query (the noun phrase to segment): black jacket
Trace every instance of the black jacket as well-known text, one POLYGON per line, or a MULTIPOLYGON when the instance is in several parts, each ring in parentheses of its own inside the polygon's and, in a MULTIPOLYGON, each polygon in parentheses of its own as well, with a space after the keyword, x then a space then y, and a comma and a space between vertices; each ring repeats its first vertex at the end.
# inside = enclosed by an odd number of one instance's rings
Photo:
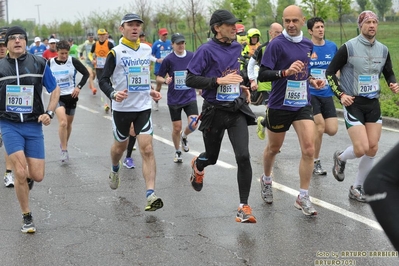
POLYGON ((0 60, 0 119, 6 119, 15 122, 20 122, 37 121, 38 117, 45 112, 42 99, 43 81, 43 77, 46 65, 46 61, 44 58, 26 53, 18 58, 16 59, 9 58, 8 54, 5 58, 0 60), (34 85, 33 100, 33 109, 32 113, 22 114, 11 112, 6 112, 6 86, 9 85, 34 85), (17 74, 17 67, 18 69, 18 77, 17 74))

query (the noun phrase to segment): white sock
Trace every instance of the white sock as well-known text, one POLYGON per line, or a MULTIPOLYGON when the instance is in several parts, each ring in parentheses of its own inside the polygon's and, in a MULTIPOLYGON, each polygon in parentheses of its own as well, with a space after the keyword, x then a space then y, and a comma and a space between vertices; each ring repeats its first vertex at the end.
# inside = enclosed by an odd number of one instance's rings
POLYGON ((340 160, 344 161, 345 162, 350 159, 355 159, 356 157, 356 155, 354 153, 353 146, 350 146, 346 148, 343 153, 339 156, 340 160))
POLYGON ((300 194, 300 196, 299 194, 300 198, 302 198, 306 196, 308 196, 308 190, 302 189, 299 190, 300 194))
POLYGON ((355 188, 360 185, 363 186, 365 180, 367 176, 371 170, 373 166, 374 157, 366 156, 368 155, 363 155, 360 159, 357 176, 354 183, 354 188, 355 188))
POLYGON ((187 136, 184 132, 183 130, 182 132, 182 138, 187 138, 187 136))
POLYGON ((266 176, 264 173, 262 176, 262 179, 265 184, 271 184, 272 182, 272 176, 266 176))

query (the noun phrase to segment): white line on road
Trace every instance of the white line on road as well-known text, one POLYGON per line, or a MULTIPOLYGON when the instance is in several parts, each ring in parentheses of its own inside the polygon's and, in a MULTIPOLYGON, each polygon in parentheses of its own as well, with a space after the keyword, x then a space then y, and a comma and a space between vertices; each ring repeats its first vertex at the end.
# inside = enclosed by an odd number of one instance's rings
POLYGON ((78 107, 85 110, 95 114, 100 113, 98 111, 94 110, 79 104, 78 106, 77 104, 78 107))
MULTIPOLYGON (((357 214, 349 211, 324 201, 317 198, 311 197, 311 200, 314 204, 347 217, 362 223, 371 227, 378 230, 382 230, 382 229, 378 222, 357 214)), ((299 191, 281 184, 273 181, 273 188, 277 189, 297 197, 299 191)), ((218 160, 216 165, 220 166, 224 168, 232 169, 237 167, 228 163, 218 160)), ((161 137, 154 135, 153 138, 165 144, 169 145, 173 147, 173 142, 161 137)), ((189 153, 195 156, 199 154, 200 152, 190 149, 189 153)))
MULTIPOLYGON (((311 197, 311 201, 316 205, 352 219, 362 223, 373 228, 381 231, 383 230, 378 222, 375 221, 358 214, 349 211, 329 203, 314 197, 311 197)), ((298 195, 298 190, 293 189, 287 186, 281 184, 277 182, 273 181, 273 188, 274 188, 289 194, 295 197, 298 195)), ((172 141, 166 139, 156 135, 152 135, 154 139, 172 147, 174 146, 172 141)), ((230 164, 222 161, 218 159, 217 165, 227 169, 233 169, 237 167, 230 164)), ((189 153, 195 156, 201 152, 190 149, 189 153)), ((97 112, 85 107, 81 108, 92 112, 99 113, 97 112)), ((394 131, 395 132, 399 132, 399 130, 397 130, 386 128, 386 130, 394 131)), ((104 118, 111 120, 111 116, 104 116, 104 118)))

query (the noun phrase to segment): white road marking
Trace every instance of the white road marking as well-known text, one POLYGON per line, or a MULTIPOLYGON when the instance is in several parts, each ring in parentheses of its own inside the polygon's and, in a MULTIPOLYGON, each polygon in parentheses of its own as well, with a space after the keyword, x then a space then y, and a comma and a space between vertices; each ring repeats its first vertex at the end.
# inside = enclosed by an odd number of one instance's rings
POLYGON ((82 105, 79 104, 76 106, 82 109, 90 112, 95 114, 100 113, 98 111, 91 109, 82 105))
MULTIPOLYGON (((375 221, 358 214, 349 211, 329 203, 314 197, 310 197, 313 204, 314 204, 328 210, 332 211, 349 218, 362 223, 368 226, 381 231, 383 230, 378 222, 375 221)), ((293 189, 287 186, 281 184, 277 182, 273 181, 273 188, 274 188, 289 194, 295 197, 298 195, 298 190, 293 189)), ((153 135, 154 139, 172 147, 174 146, 172 141, 161 137, 157 135, 153 135)), ((234 169, 237 167, 231 164, 218 160, 217 165, 224 168, 229 169, 234 169)), ((98 113, 98 112, 84 106, 78 105, 81 108, 90 112, 94 113, 98 113)), ((201 152, 190 149, 189 153, 195 156, 201 152)), ((383 129, 395 132, 399 132, 399 130, 388 128, 384 128, 383 129)), ((102 116, 107 119, 112 120, 111 116, 102 116)))
MULTIPOLYGON (((378 230, 382 231, 383 230, 379 224, 379 223, 375 221, 355 213, 351 212, 339 207, 319 199, 314 197, 310 197, 313 204, 317 205, 323 208, 337 213, 344 216, 362 223, 371 227, 378 230)), ((299 191, 273 181, 273 188, 277 189, 292 195, 292 196, 297 197, 299 191)), ((152 136, 157 140, 165 144, 169 145, 173 147, 174 146, 172 141, 166 139, 156 135, 152 136)), ((218 159, 217 165, 227 169, 233 169, 237 167, 230 164, 222 161, 218 159)), ((199 154, 200 152, 190 149, 189 153, 195 156, 199 154)))

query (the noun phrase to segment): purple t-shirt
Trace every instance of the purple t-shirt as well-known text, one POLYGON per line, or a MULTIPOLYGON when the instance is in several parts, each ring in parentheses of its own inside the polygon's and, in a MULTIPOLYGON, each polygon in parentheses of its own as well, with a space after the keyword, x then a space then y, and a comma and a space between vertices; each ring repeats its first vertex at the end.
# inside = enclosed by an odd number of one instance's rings
MULTIPOLYGON (((187 67, 188 71, 197 76, 210 77, 223 77, 231 73, 235 73, 240 74, 240 66, 239 59, 242 49, 242 45, 235 41, 229 45, 221 45, 212 40, 211 40, 200 46, 196 51, 192 59, 187 67)), ((215 104, 225 104, 225 101, 218 101, 216 98, 217 88, 213 89, 208 89, 202 90, 202 96, 207 102, 215 104)))
POLYGON ((279 109, 293 111, 298 111, 301 107, 311 105, 310 101, 311 96, 307 79, 309 75, 308 69, 313 47, 313 43, 308 39, 304 37, 300 43, 294 43, 286 39, 283 34, 281 34, 269 43, 262 58, 261 65, 269 68, 273 70, 284 70, 289 68, 294 61, 299 60, 303 62, 305 66, 300 73, 276 80, 272 82, 272 89, 269 98, 268 107, 272 109, 279 109))
POLYGON ((187 66, 194 54, 190 51, 186 51, 186 57, 179 57, 173 52, 166 56, 163 61, 158 72, 158 76, 165 77, 167 73, 172 78, 172 82, 168 85, 167 100, 167 105, 175 105, 186 104, 196 100, 196 94, 195 89, 185 86, 186 72, 187 66))

